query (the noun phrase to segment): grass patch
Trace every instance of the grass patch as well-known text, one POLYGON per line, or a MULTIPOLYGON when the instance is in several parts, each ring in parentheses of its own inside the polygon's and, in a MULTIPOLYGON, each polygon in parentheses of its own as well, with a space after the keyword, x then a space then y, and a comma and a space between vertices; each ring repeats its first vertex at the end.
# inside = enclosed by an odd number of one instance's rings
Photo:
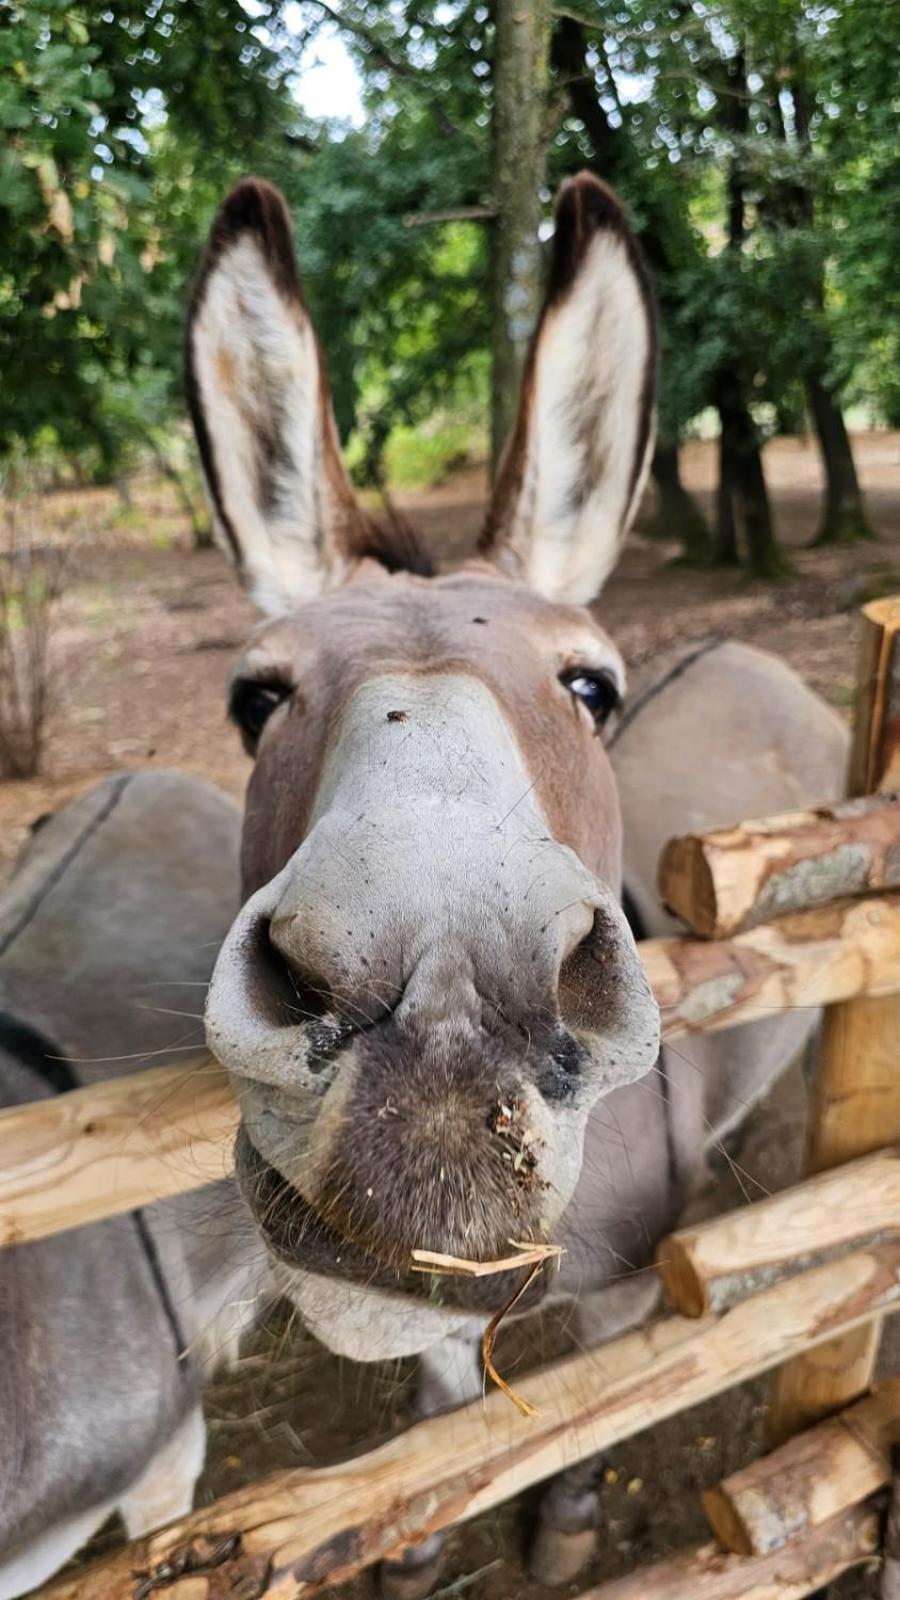
MULTIPOLYGON (((483 416, 439 413, 419 426, 399 425, 392 430, 385 449, 385 464, 389 489, 411 491, 427 489, 443 482, 454 471, 485 458, 488 450, 487 428, 483 416)), ((351 472, 358 468, 363 456, 362 441, 354 435, 347 444, 346 459, 351 472)))

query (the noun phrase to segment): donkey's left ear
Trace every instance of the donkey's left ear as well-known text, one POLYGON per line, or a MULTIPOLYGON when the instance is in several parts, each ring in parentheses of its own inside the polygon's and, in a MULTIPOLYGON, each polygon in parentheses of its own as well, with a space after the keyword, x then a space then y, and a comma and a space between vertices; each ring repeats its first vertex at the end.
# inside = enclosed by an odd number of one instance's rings
POLYGON ((546 596, 570 603, 587 603, 596 596, 617 558, 642 494, 654 438, 658 353, 654 297, 641 253, 615 194, 589 172, 583 172, 563 185, 557 198, 555 231, 547 295, 527 361, 518 420, 504 452, 480 550, 546 596))
POLYGON ((342 577, 364 539, 365 520, 357 506, 340 455, 322 354, 301 294, 289 216, 280 192, 262 179, 246 178, 228 195, 215 218, 194 286, 186 336, 186 368, 188 397, 219 538, 260 607, 267 612, 283 611, 342 577))

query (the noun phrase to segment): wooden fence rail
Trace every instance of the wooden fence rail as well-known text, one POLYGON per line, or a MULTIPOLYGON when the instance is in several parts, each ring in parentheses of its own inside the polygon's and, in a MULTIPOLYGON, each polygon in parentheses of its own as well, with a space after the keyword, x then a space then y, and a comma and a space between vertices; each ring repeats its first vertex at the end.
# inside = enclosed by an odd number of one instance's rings
MULTIPOLYGON (((0 1113, 0 1245, 33 1240, 201 1186, 230 1171, 230 1149, 238 1115, 224 1074, 207 1056, 176 1066, 157 1068, 0 1113)), ((799 1006, 816 1007, 855 996, 900 993, 900 894, 849 899, 780 919, 724 941, 675 938, 645 940, 638 948, 661 1009, 664 1038, 673 1039, 692 1032, 712 1032, 799 1006)))
MULTIPOLYGON (((701 1319, 665 1318, 598 1349, 551 1364, 518 1382, 519 1393, 537 1408, 536 1418, 524 1419, 498 1390, 472 1405, 420 1423, 374 1451, 339 1466, 281 1472, 242 1489, 44 1588, 41 1600, 134 1600, 135 1573, 192 1572, 162 1592, 173 1600, 208 1600, 241 1589, 281 1600, 314 1593, 323 1583, 336 1584, 424 1537, 503 1502, 530 1485, 768 1369, 800 1351, 900 1305, 900 1242, 894 1239, 800 1274, 719 1313, 701 1319), (217 1553, 216 1569, 202 1573, 203 1551, 217 1553)), ((734 1589, 712 1589, 710 1595, 736 1593, 734 1589)))
POLYGON ((900 887, 900 795, 869 796, 717 829, 701 835, 688 835, 668 841, 659 864, 659 889, 664 904, 701 938, 723 938, 783 915, 854 894, 900 887))
POLYGON ((626 1576, 601 1585, 581 1595, 578 1600, 797 1600, 815 1593, 851 1569, 877 1558, 881 1517, 869 1505, 861 1504, 838 1516, 803 1539, 766 1556, 743 1556, 723 1551, 717 1544, 709 1543, 643 1567, 626 1576))
POLYGON ((769 1455, 761 1457, 702 1494, 703 1506, 713 1531, 725 1548, 743 1555, 765 1555, 780 1549, 887 1486, 892 1479, 894 1446, 900 1431, 900 1378, 882 1384, 846 1410, 793 1437, 769 1455))
POLYGON ((231 1172, 233 1142, 239 1115, 225 1072, 206 1055, 178 1066, 149 1069, 133 1076, 101 1083, 0 1112, 0 1246, 34 1240, 121 1213, 207 1184, 231 1172))
MULTIPOLYGON (((807 1171, 815 1174, 900 1140, 900 998, 859 994, 827 1009, 810 1089, 807 1129, 807 1171)), ((896 792, 900 767, 900 599, 873 602, 863 609, 857 682, 858 695, 847 787, 849 795, 896 792)), ((875 1372, 880 1336, 877 1321, 788 1364, 777 1374, 766 1423, 766 1442, 771 1447, 866 1392, 875 1372)))
POLYGON ((673 1308, 686 1315, 699 1316, 711 1309, 720 1310, 755 1287, 773 1283, 784 1271, 797 1269, 798 1264, 814 1265, 836 1250, 895 1235, 900 1227, 900 1149, 892 1147, 832 1169, 748 1206, 672 1233, 660 1244, 657 1259, 666 1296, 673 1308))

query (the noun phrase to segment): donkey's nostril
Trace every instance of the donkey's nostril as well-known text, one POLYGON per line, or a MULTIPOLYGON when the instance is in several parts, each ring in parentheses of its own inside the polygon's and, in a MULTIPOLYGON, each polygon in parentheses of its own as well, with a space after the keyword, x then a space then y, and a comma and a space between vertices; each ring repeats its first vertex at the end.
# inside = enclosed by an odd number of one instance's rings
POLYGON ((588 1052, 564 1027, 560 1026, 556 1029, 548 1051, 541 1062, 535 1077, 536 1087, 546 1102, 557 1103, 573 1096, 579 1084, 583 1070, 590 1060, 588 1052))
POLYGON ((258 973, 260 1000, 267 1004, 266 1020, 278 1026, 293 1026, 327 1016, 333 1009, 332 995, 326 981, 303 969, 283 950, 270 920, 261 920, 255 931, 256 950, 250 953, 258 973))
MULTIPOLYGON (((300 972, 282 953, 272 939, 270 920, 262 917, 253 924, 243 945, 243 959, 247 996, 252 1014, 260 1024, 270 1028, 286 1029, 306 1022, 323 1018, 328 1014, 331 998, 326 986, 322 982, 300 972)), ((319 1048, 323 1054, 333 1045, 323 1037, 336 1031, 323 1022, 320 1026, 323 1036, 319 1048)))

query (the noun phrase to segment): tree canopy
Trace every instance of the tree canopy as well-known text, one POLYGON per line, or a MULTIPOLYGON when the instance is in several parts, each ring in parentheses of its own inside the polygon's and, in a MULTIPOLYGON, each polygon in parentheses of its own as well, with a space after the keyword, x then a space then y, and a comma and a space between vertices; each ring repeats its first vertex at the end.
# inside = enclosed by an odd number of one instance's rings
MULTIPOLYGON (((240 173, 253 169, 283 186, 296 219, 304 279, 330 361, 338 418, 362 477, 382 481, 386 441, 399 424, 422 427, 435 412, 486 412, 497 303, 489 293, 503 178, 495 157, 502 132, 504 0, 342 0, 104 0, 80 7, 65 0, 8 0, 0 6, 0 371, 0 449, 57 447, 110 475, 180 416, 180 345, 185 289, 217 200, 240 173), (363 125, 304 113, 296 91, 305 51, 338 30, 362 77, 363 125)), ((665 342, 660 441, 671 452, 710 407, 721 417, 722 465, 717 527, 694 547, 702 558, 737 556, 736 505, 753 566, 775 571, 774 541, 754 510, 753 458, 763 437, 811 421, 830 467, 822 537, 850 537, 867 531, 842 422, 842 407, 859 404, 873 420, 900 424, 900 270, 895 243, 900 217, 895 71, 900 45, 900 10, 863 0, 584 0, 547 11, 547 73, 529 89, 536 211, 548 231, 551 190, 564 174, 588 163, 617 186, 630 208, 658 285, 665 342)), ((523 127, 513 84, 508 137, 523 127)))

